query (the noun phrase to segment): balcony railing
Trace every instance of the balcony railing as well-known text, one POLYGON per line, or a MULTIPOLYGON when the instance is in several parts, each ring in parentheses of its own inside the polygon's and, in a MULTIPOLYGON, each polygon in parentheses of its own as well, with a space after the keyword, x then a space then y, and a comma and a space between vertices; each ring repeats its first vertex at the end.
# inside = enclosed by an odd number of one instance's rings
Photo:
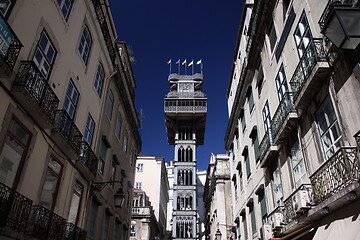
POLYGON ((0 56, 7 65, 12 69, 14 66, 18 57, 20 50, 23 46, 18 38, 2 15, 1 13, 0 15, 0 24, 1 28, 0 39, 0 56))
POLYGON ((298 98, 300 93, 303 88, 316 64, 319 62, 327 62, 327 54, 323 47, 322 43, 322 39, 312 39, 309 43, 304 52, 290 81, 291 88, 294 93, 294 101, 298 98))
POLYGON ((314 194, 314 201, 317 205, 348 186, 353 183, 360 179, 360 163, 359 158, 356 147, 341 147, 338 151, 319 168, 310 178, 314 194))
POLYGON ((285 120, 286 120, 290 113, 296 113, 296 110, 293 103, 293 93, 291 92, 286 92, 283 97, 272 119, 272 128, 274 139, 276 139, 280 130, 281 129, 283 125, 285 120))
POLYGON ((354 136, 355 139, 357 144, 358 151, 360 152, 360 129, 354 136))
POLYGON ((332 7, 336 6, 339 7, 345 7, 352 6, 355 1, 356 0, 329 0, 321 16, 319 21, 320 29, 323 31, 327 21, 331 12, 332 7))
POLYGON ((86 240, 86 238, 87 232, 73 224, 68 222, 65 226, 64 237, 63 239, 68 240, 86 240))
POLYGON ((172 91, 167 94, 167 98, 201 98, 205 97, 205 95, 204 93, 199 91, 193 92, 180 92, 172 91))
POLYGON ((31 209, 32 201, 26 197, 17 192, 13 189, 9 187, 2 183, 0 183, 0 229, 4 227, 8 227, 15 230, 19 232, 25 232, 31 209))
POLYGON ((312 189, 310 184, 303 184, 294 191, 284 202, 284 220, 286 224, 288 224, 294 221, 299 216, 299 212, 304 212, 305 210, 310 208, 310 204, 312 201, 312 189), (308 202, 304 204, 309 204, 306 206, 299 206, 300 201, 305 199, 300 199, 298 198, 300 191, 306 191, 306 192, 309 202, 308 202), (301 210, 302 207, 307 207, 302 209, 301 210))
POLYGON ((133 207, 132 210, 132 214, 135 215, 149 215, 151 214, 151 210, 150 207, 133 207))
POLYGON ((75 124, 72 119, 65 110, 57 110, 56 112, 55 123, 55 127, 67 141, 74 149, 77 153, 80 153, 80 143, 82 140, 83 136, 80 131, 75 124))
POLYGON ((14 83, 14 86, 20 86, 26 89, 26 90, 31 96, 34 100, 43 110, 51 121, 52 122, 54 121, 56 108, 58 108, 59 100, 54 92, 49 85, 46 80, 33 61, 22 61, 14 83))
POLYGON ((27 233, 32 236, 39 239, 44 239, 62 240, 64 235, 65 229, 66 220, 58 215, 49 210, 42 206, 36 205, 32 207, 31 216, 29 221, 27 233))
POLYGON ((259 146, 260 152, 259 157, 260 163, 263 160, 268 150, 273 143, 273 139, 272 138, 270 142, 270 134, 271 136, 270 132, 271 132, 270 130, 267 134, 266 132, 259 146))
POLYGON ((168 101, 170 100, 165 100, 164 105, 164 109, 165 113, 168 112, 206 112, 207 108, 207 101, 205 100, 174 100, 168 101))
POLYGON ((94 152, 92 150, 88 143, 83 141, 84 142, 80 142, 80 148, 79 146, 80 151, 79 156, 79 161, 81 161, 90 171, 93 175, 96 175, 98 164, 98 159, 94 152))

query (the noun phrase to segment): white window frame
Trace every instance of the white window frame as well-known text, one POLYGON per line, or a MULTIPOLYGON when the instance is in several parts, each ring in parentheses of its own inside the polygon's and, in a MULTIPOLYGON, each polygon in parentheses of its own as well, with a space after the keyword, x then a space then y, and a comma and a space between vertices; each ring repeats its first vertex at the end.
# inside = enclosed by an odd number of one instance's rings
POLYGON ((105 74, 104 69, 101 63, 99 62, 95 79, 94 83, 94 87, 99 97, 101 97, 102 93, 103 86, 105 77, 105 74))
POLYGON ((144 168, 143 163, 138 163, 137 166, 137 172, 143 172, 143 166, 144 168))
POLYGON ((57 3, 65 20, 67 20, 70 14, 71 9, 73 5, 74 0, 57 0, 57 3))
POLYGON ((83 139, 91 146, 94 134, 95 127, 95 123, 93 118, 92 117, 90 113, 89 113, 87 117, 85 128, 84 135, 83 139))
POLYGON ((85 65, 87 65, 92 45, 92 39, 90 31, 87 25, 85 23, 84 25, 81 34, 80 40, 78 46, 78 50, 80 54, 82 60, 85 65))
POLYGON ((70 79, 66 92, 65 98, 64 100, 63 109, 67 112, 71 119, 74 119, 75 114, 77 107, 79 96, 79 92, 76 87, 72 80, 73 79, 70 79))
POLYGON ((57 52, 55 47, 45 30, 43 30, 40 35, 39 39, 37 43, 36 49, 34 53, 33 60, 36 65, 45 78, 48 79, 49 76, 54 63, 57 52))
POLYGON ((284 96, 289 90, 286 78, 286 76, 283 65, 282 64, 277 75, 275 79, 278 96, 279 102, 281 102, 284 97, 284 96))

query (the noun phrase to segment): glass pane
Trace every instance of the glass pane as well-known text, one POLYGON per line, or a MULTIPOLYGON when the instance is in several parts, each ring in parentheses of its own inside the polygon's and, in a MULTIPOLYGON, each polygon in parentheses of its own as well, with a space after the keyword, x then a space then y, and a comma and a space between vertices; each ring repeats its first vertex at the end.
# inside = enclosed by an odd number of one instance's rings
POLYGON ((58 179, 57 178, 54 174, 49 171, 47 171, 47 173, 44 184, 40 200, 39 204, 49 209, 50 210, 52 210, 53 204, 55 199, 54 199, 57 186, 58 179))
POLYGON ((9 131, 10 132, 14 135, 15 138, 19 140, 22 144, 27 145, 28 141, 30 137, 29 133, 15 121, 13 119, 10 124, 9 131))
POLYGON ((61 172, 61 166, 54 158, 50 158, 49 165, 49 166, 55 173, 59 175, 61 172))
POLYGON ((76 221, 79 207, 80 203, 80 196, 75 193, 74 192, 72 198, 71 202, 69 214, 68 218, 68 222, 75 224, 76 224, 76 221))
POLYGON ((7 136, 2 150, 0 156, 0 181, 10 187, 13 186, 13 185, 19 165, 21 161, 23 152, 24 152, 24 148, 20 145, 15 142, 14 139, 9 136, 7 136))

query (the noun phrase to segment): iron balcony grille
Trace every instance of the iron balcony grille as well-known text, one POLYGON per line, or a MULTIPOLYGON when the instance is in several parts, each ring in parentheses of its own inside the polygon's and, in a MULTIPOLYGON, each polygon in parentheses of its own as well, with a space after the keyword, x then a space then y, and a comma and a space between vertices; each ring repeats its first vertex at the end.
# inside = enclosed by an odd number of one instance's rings
POLYGON ((167 94, 167 98, 204 98, 205 96, 205 94, 199 91, 193 92, 180 92, 172 91, 167 94))
POLYGON ((19 232, 25 232, 31 209, 32 201, 18 192, 2 183, 0 183, 0 229, 4 227, 8 227, 15 230, 19 232))
POLYGON ((207 110, 207 100, 170 100, 166 99, 164 103, 164 112, 206 112, 207 110))
POLYGON ((319 62, 327 62, 328 60, 327 54, 322 44, 322 39, 312 39, 309 43, 304 52, 298 64, 290 81, 291 88, 294 93, 294 100, 295 102, 308 79, 311 73, 315 66, 319 62))
POLYGON ((264 158, 267 152, 271 145, 273 145, 273 141, 272 136, 270 141, 271 130, 267 131, 269 132, 266 132, 259 146, 260 151, 259 158, 260 163, 264 158))
POLYGON ((67 222, 65 226, 64 237, 63 239, 66 240, 86 240, 87 232, 82 229, 76 226, 75 224, 67 222))
POLYGON ((331 12, 331 10, 334 6, 339 7, 347 7, 352 6, 355 2, 355 0, 329 0, 318 22, 320 27, 321 31, 323 31, 328 20, 331 12))
POLYGON ((296 113, 296 110, 293 103, 293 93, 291 92, 286 92, 283 97, 273 117, 271 122, 272 124, 272 132, 273 130, 272 137, 273 135, 275 140, 283 124, 287 117, 290 113, 296 113))
POLYGON ((0 16, 0 23, 1 27, 0 42, 0 56, 4 61, 12 70, 14 66, 18 57, 20 51, 23 46, 22 44, 7 22, 2 15, 1 13, 0 16), (6 37, 5 35, 6 32, 6 37))
POLYGON ((80 131, 75 124, 72 119, 65 110, 57 110, 56 112, 55 123, 55 127, 67 141, 74 149, 77 153, 80 153, 80 141, 81 143, 83 137, 80 131))
POLYGON ((353 183, 360 179, 360 163, 356 147, 341 147, 338 151, 319 168, 310 178, 313 190, 314 196, 314 201, 317 205, 353 183))
POLYGON ((55 112, 58 107, 59 101, 56 95, 47 82, 43 75, 39 70, 33 61, 22 61, 13 86, 20 86, 25 88, 26 90, 44 111, 52 123, 55 117, 55 112))
POLYGON ((80 141, 79 151, 80 149, 79 156, 79 161, 83 162, 83 163, 90 171, 93 175, 96 175, 98 164, 98 159, 94 152, 92 150, 88 143, 84 141, 82 141, 81 143, 80 141))
POLYGON ((64 235, 66 220, 58 215, 49 210, 42 206, 34 205, 31 211, 31 216, 29 222, 27 231, 29 235, 41 240, 49 239, 56 240, 62 240, 64 235))

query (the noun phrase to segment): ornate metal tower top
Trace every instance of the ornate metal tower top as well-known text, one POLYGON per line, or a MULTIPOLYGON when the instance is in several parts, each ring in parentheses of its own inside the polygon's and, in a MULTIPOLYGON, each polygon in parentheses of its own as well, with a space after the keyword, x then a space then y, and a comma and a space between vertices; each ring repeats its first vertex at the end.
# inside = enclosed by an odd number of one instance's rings
POLYGON ((170 74, 168 80, 170 87, 170 91, 164 101, 164 108, 168 139, 168 143, 174 146, 174 177, 173 192, 172 227, 172 239, 180 240, 184 238, 188 240, 194 239, 199 239, 201 233, 199 230, 199 217, 196 206, 197 193, 196 184, 196 146, 204 144, 204 136, 207 108, 207 100, 202 91, 203 78, 202 74, 184 75, 174 74, 170 74))
POLYGON ((207 104, 207 99, 202 91, 203 78, 202 74, 197 73, 192 75, 169 74, 168 81, 170 85, 170 91, 164 101, 164 110, 166 119, 166 123, 168 139, 168 143, 171 145, 175 144, 177 127, 182 127, 185 129, 193 128, 195 136, 196 145, 202 145, 204 141, 205 124, 206 120, 207 104))

